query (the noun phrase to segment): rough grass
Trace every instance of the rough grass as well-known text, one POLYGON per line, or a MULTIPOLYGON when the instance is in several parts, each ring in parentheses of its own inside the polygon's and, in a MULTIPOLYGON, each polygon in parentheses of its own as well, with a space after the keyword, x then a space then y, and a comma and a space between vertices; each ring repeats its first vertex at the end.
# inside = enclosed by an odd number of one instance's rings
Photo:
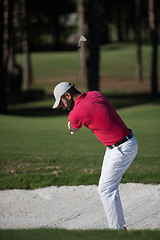
POLYGON ((105 239, 114 240, 136 240, 134 239, 143 240, 155 240, 159 239, 160 231, 158 230, 151 231, 147 230, 135 231, 131 231, 125 232, 127 231, 109 230, 83 230, 85 231, 79 230, 74 230, 52 229, 35 229, 27 230, 24 229, 20 230, 0 230, 0 236, 1 240, 29 240, 27 239, 34 240, 55 240, 67 240, 65 239, 72 240, 83 240, 81 239, 90 240, 107 240, 105 239))

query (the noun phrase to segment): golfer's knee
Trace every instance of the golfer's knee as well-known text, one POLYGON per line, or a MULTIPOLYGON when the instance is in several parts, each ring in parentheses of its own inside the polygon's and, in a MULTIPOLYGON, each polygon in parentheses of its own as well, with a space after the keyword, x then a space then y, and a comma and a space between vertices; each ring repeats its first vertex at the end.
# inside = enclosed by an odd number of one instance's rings
POLYGON ((101 199, 108 197, 109 197, 112 191, 112 188, 111 187, 104 183, 99 183, 98 189, 98 193, 99 193, 101 199))

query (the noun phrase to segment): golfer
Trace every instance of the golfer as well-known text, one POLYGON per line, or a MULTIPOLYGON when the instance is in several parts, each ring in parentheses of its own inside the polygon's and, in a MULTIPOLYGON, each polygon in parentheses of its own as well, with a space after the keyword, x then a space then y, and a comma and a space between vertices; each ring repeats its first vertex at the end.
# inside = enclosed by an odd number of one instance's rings
POLYGON ((53 106, 54 109, 59 108, 70 111, 68 118, 68 127, 72 134, 73 133, 77 132, 83 125, 91 130, 106 147, 98 189, 100 197, 104 207, 110 229, 122 229, 126 230, 124 217, 119 193, 118 188, 122 177, 136 156, 138 148, 137 142, 132 131, 127 127, 106 97, 97 91, 93 91, 80 93, 74 86, 67 82, 61 82, 55 87, 54 92, 55 102, 53 106))

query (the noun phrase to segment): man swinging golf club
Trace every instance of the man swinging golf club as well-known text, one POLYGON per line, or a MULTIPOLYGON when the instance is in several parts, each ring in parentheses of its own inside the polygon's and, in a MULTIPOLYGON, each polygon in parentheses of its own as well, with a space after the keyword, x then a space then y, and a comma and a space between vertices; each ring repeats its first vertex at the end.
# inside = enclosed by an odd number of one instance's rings
POLYGON ((136 156, 138 148, 137 142, 132 131, 127 127, 106 97, 97 91, 93 91, 80 93, 74 86, 67 82, 61 82, 55 87, 54 92, 55 102, 53 106, 54 109, 59 108, 70 111, 68 118, 69 122, 68 126, 69 130, 73 133, 77 132, 83 125, 91 130, 106 147, 106 151, 104 157, 98 189, 100 197, 104 207, 110 229, 122 229, 126 230, 124 217, 119 193, 118 188, 122 177, 136 156))

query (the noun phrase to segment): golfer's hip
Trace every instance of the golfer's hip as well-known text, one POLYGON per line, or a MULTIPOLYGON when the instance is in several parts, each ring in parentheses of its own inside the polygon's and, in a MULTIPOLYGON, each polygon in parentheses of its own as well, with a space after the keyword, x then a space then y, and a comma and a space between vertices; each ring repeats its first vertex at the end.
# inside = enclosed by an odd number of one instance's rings
POLYGON ((137 155, 138 147, 137 141, 134 135, 133 134, 132 138, 129 139, 123 143, 119 145, 118 146, 113 148, 114 149, 107 148, 107 153, 112 159, 116 158, 114 159, 124 160, 126 159, 128 161, 132 161, 135 157, 137 155))

